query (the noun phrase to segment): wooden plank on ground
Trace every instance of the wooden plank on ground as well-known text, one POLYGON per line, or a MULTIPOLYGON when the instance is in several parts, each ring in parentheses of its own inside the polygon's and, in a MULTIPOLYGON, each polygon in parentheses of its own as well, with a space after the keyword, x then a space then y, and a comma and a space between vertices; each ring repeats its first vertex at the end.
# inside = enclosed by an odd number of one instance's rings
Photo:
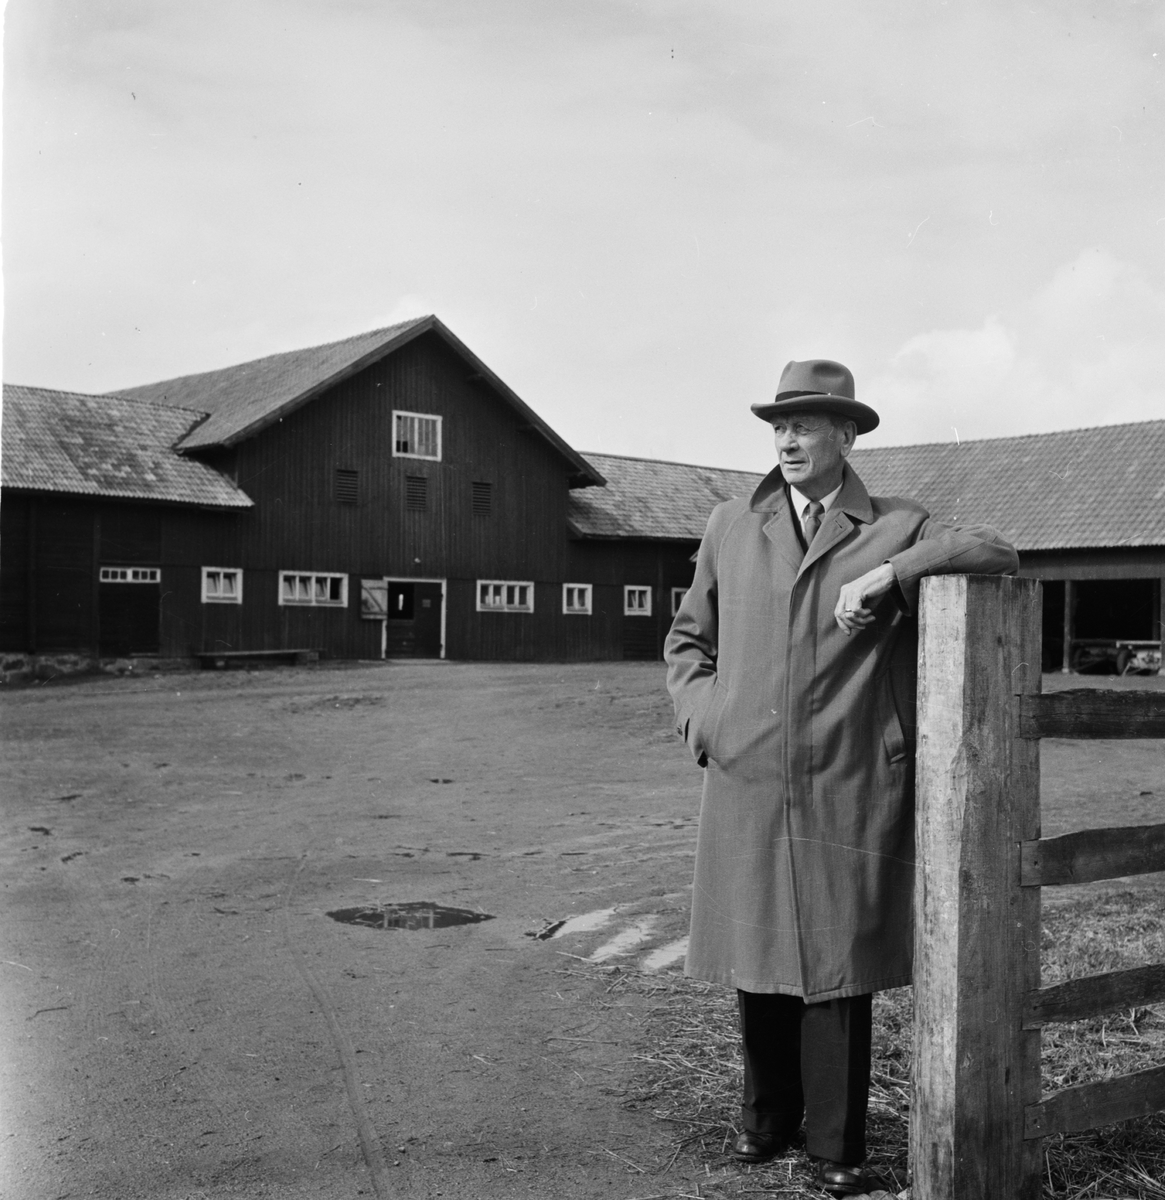
POLYGON ((1022 886, 1052 886, 1087 882, 1165 871, 1165 824, 1084 830, 1054 838, 1025 841, 1021 844, 1020 866, 1022 886))
POLYGON ((1025 1001, 1023 1023, 1025 1029, 1040 1028, 1045 1022, 1081 1020, 1111 1012, 1165 1001, 1165 963, 1075 979, 1030 992, 1025 1001))
POLYGON ((1052 693, 1016 696, 1018 708, 1018 735, 1022 738, 1165 738, 1165 693, 1144 691, 1120 691, 1104 689, 1074 689, 1052 693))
POLYGON ((1064 1132, 1079 1132, 1115 1122, 1151 1114, 1165 1108, 1165 1065, 1112 1079, 1076 1086, 1053 1094, 1036 1104, 1028 1106, 1025 1111, 1025 1138, 1030 1140, 1064 1132))

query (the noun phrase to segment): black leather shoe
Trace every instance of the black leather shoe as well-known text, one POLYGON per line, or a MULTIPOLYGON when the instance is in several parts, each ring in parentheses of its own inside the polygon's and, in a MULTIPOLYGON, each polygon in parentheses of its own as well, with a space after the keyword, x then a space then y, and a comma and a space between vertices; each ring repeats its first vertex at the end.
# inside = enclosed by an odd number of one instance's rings
POLYGON ((765 1133, 746 1130, 739 1135, 733 1144, 732 1151, 736 1158, 746 1162, 762 1162, 784 1153, 792 1143, 792 1138, 782 1133, 765 1133))
POLYGON ((849 1166, 817 1158, 815 1162, 814 1180, 816 1185, 835 1197, 840 1197, 864 1195, 881 1185, 877 1177, 868 1173, 860 1166, 849 1166))

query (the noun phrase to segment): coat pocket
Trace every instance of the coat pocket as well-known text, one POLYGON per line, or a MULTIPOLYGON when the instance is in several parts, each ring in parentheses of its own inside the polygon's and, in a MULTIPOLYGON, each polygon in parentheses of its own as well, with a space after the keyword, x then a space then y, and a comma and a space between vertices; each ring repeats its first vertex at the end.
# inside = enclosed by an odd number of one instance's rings
POLYGON ((705 762, 709 758, 719 762, 719 731, 722 724, 723 713, 728 694, 728 688, 718 679, 708 704, 701 714, 697 728, 696 735, 700 745, 700 754, 704 755, 705 762))
POLYGON ((685 737, 694 756, 701 767, 706 765, 708 758, 715 758, 714 747, 714 735, 718 717, 726 689, 717 676, 706 702, 689 720, 685 737))
POLYGON ((879 702, 878 706, 879 720, 884 748, 887 760, 892 765, 906 761, 908 757, 908 748, 888 675, 884 675, 877 683, 879 702))

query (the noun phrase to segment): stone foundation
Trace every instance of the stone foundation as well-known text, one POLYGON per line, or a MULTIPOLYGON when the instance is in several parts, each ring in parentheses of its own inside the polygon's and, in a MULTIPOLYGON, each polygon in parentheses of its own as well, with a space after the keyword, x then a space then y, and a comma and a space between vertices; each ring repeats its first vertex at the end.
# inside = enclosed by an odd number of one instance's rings
POLYGON ((65 676, 102 675, 130 676, 162 671, 183 671, 197 668, 197 660, 182 658, 162 658, 155 656, 140 656, 101 658, 90 655, 63 652, 41 654, 9 653, 0 655, 0 684, 23 684, 42 683, 65 676))

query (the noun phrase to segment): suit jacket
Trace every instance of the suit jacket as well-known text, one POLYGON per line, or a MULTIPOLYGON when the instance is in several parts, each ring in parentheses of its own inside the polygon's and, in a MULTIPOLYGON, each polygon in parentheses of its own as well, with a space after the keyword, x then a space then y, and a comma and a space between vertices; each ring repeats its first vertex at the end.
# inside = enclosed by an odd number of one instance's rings
POLYGON ((678 727, 698 761, 706 764, 696 860, 687 974, 750 991, 787 993, 818 1001, 908 984, 912 968, 913 778, 917 638, 913 615, 920 578, 935 573, 1013 573, 1019 564, 1014 549, 989 527, 947 527, 910 499, 872 497, 847 463, 842 488, 806 555, 801 547, 779 468, 767 476, 750 501, 732 500, 714 509, 699 551, 694 580, 675 618, 664 650, 678 727), (832 616, 840 587, 889 560, 899 581, 892 593, 872 602, 877 621, 847 637, 832 616))

